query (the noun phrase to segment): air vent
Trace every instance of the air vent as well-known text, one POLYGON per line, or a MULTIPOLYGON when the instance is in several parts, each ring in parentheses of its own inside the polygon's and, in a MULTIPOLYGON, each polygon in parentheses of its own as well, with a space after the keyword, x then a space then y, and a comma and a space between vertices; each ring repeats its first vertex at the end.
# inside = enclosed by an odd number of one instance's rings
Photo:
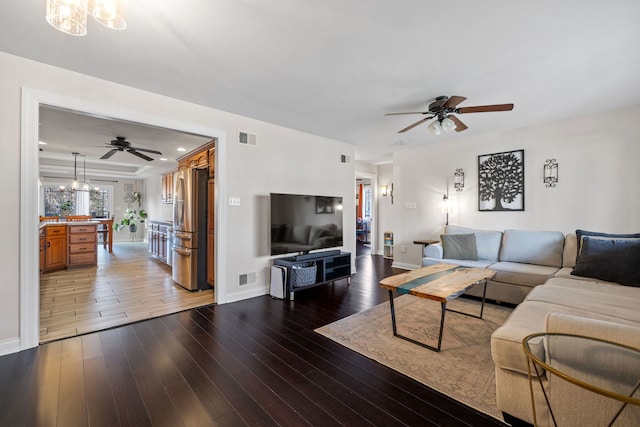
POLYGON ((351 157, 343 154, 343 155, 340 156, 340 162, 346 164, 350 164, 351 162, 351 157))
POLYGON ((251 273, 241 274, 239 276, 239 286, 243 286, 251 284, 255 284, 257 279, 255 271, 251 273))
POLYGON ((256 135, 241 131, 240 133, 239 131, 239 143, 242 144, 246 145, 255 146, 257 145, 257 139, 256 135))

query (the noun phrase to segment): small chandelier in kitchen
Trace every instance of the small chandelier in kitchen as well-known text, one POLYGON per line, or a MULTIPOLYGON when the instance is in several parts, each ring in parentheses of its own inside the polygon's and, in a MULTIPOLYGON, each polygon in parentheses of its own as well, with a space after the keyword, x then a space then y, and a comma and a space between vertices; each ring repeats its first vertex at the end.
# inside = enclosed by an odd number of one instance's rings
POLYGON ((84 36, 87 32, 87 16, 90 14, 99 22, 106 27, 117 30, 122 30, 126 28, 126 22, 124 18, 125 7, 126 0, 47 0, 46 11, 46 18, 47 22, 60 31, 75 36, 84 36))
POLYGON ((65 191, 70 191, 74 192, 81 191, 89 191, 91 187, 89 183, 86 180, 86 155, 85 157, 83 182, 79 182, 77 176, 77 156, 81 154, 75 152, 71 152, 74 157, 74 178, 72 182, 68 187, 64 185, 60 186, 60 191, 64 192, 65 191))

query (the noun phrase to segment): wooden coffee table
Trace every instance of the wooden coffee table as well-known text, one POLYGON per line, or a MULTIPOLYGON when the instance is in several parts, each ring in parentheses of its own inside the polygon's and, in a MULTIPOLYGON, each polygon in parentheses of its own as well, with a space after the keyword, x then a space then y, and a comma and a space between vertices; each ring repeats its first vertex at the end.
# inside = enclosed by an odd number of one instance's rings
POLYGON ((486 280, 492 278, 496 273, 492 270, 480 268, 469 268, 448 264, 436 264, 385 278, 379 282, 381 287, 388 290, 393 331, 394 336, 437 352, 441 350, 441 346, 446 310, 477 318, 482 319, 486 293, 486 280), (396 327, 393 290, 403 294, 408 294, 440 302, 441 306, 441 319, 437 347, 429 345, 399 334, 396 327), (484 285, 481 309, 478 315, 447 309, 446 305, 472 287, 482 282, 484 285))

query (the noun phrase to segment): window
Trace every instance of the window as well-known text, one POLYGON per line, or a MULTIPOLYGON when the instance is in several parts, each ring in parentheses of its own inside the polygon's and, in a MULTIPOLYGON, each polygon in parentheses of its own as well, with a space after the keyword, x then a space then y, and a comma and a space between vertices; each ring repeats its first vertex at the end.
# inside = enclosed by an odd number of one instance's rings
POLYGON ((113 186, 106 186, 103 188, 74 192, 67 189, 61 189, 59 185, 52 183, 47 183, 42 185, 43 199, 43 214, 46 216, 53 216, 60 215, 62 210, 69 205, 71 209, 66 209, 68 214, 89 215, 99 218, 109 218, 112 210, 113 202, 112 198, 113 190, 113 186))
POLYGON ((364 186, 363 195, 363 216, 366 221, 370 221, 372 216, 372 211, 371 213, 372 205, 372 195, 371 186, 364 186))

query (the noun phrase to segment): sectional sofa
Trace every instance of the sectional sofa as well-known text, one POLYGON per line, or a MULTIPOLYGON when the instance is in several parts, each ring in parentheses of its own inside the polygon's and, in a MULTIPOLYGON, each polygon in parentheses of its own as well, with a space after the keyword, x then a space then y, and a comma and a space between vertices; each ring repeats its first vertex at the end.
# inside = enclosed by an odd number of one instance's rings
MULTIPOLYGON (((448 226, 442 236, 442 243, 426 247, 423 266, 442 262, 496 270, 496 277, 488 283, 487 298, 518 304, 507 321, 491 335, 492 356, 496 367, 497 407, 507 415, 533 424, 533 415, 526 357, 522 345, 523 338, 533 333, 544 332, 568 333, 609 340, 640 349, 640 235, 602 235, 582 231, 564 236, 561 232, 513 230, 491 231, 448 226), (476 244, 475 253, 468 250, 469 235, 473 235, 476 244)), ((543 372, 541 379, 547 390, 558 426, 607 425, 621 404, 613 400, 573 386, 556 376, 543 372)), ((554 425, 538 384, 533 384, 538 425, 554 425)), ((640 406, 627 405, 615 425, 640 426, 640 406)), ((622 373, 620 378, 608 381, 640 381, 640 360, 636 360, 630 372, 622 373)), ((575 352, 571 356, 577 367, 588 356, 584 349, 570 349, 566 352, 575 352)), ((550 357, 543 339, 536 348, 540 358, 550 357)), ((594 375, 594 383, 598 372, 587 372, 594 375)))

